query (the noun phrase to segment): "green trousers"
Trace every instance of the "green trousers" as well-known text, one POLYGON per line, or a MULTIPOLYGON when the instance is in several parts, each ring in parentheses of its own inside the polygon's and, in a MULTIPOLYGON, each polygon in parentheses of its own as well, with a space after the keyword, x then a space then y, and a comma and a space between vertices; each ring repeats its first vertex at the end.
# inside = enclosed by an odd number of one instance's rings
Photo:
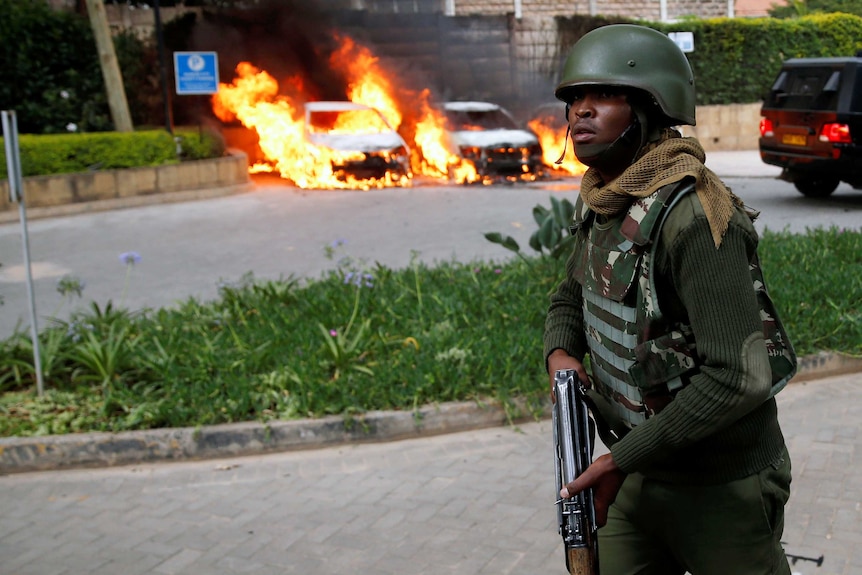
POLYGON ((598 530, 601 575, 682 575, 687 572, 693 575, 790 575, 789 565, 780 542, 784 525, 784 505, 788 499, 791 476, 790 458, 785 449, 782 459, 758 473, 726 484, 703 486, 692 486, 664 483, 633 474, 627 477, 609 513, 608 524, 598 530))

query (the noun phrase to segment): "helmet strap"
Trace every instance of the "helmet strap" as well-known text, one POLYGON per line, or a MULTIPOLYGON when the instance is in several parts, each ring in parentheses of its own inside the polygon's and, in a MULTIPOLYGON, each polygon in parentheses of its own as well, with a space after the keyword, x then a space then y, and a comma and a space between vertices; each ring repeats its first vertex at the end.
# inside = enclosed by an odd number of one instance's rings
POLYGON ((636 113, 631 124, 624 130, 616 140, 607 144, 589 144, 575 145, 575 152, 579 161, 588 166, 596 169, 601 172, 610 172, 624 168, 631 164, 636 157, 646 140, 646 134, 638 114, 636 113))
MULTIPOLYGON (((560 156, 554 163, 557 165, 559 165, 563 163, 567 150, 567 144, 569 139, 570 133, 570 125, 567 125, 567 130, 566 134, 564 138, 564 147, 560 156)), ((568 109, 568 104, 567 107, 568 109)))

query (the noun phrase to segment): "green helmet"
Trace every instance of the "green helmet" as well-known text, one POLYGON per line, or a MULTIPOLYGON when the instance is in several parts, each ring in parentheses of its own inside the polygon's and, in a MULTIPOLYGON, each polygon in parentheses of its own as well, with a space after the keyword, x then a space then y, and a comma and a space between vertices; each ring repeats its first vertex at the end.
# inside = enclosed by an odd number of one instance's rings
POLYGON ((554 96, 567 103, 572 99, 566 95, 574 87, 588 85, 601 85, 630 87, 645 91, 652 96, 663 114, 669 119, 671 125, 680 124, 695 125, 695 97, 693 73, 685 55, 668 36, 650 28, 627 24, 604 26, 593 30, 585 35, 575 44, 564 65, 561 83, 556 88, 554 96))

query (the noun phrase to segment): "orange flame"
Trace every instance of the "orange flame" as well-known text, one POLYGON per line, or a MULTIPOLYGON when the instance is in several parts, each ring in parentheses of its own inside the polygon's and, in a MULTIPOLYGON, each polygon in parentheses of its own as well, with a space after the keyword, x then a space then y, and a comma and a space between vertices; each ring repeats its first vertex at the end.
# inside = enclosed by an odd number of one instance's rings
MULTIPOLYGON (((430 104, 430 90, 426 89, 418 93, 400 87, 374 54, 347 36, 336 35, 338 47, 329 57, 329 66, 346 78, 345 100, 374 108, 382 114, 391 129, 396 130, 408 143, 409 171, 387 172, 381 177, 360 178, 335 167, 363 159, 363 154, 336 151, 309 143, 307 134, 314 126, 306 126, 304 103, 318 99, 307 91, 302 77, 289 77, 285 90, 280 90, 278 82, 269 74, 248 62, 242 62, 236 66, 236 76, 230 84, 222 83, 212 99, 213 113, 226 124, 238 120, 249 131, 244 138, 256 135, 260 157, 251 158, 250 173, 275 172, 302 188, 353 189, 409 185, 412 174, 459 183, 470 183, 482 180, 473 163, 461 157, 447 140, 444 113, 430 104)), ((356 115, 345 114, 334 119, 328 127, 334 134, 364 134, 384 130, 370 126, 367 121, 355 122, 356 115)), ((557 135, 553 142, 541 127, 532 125, 545 151, 545 164, 560 170, 554 163, 564 137, 557 135)), ((573 174, 583 173, 583 166, 567 163, 562 167, 573 174)))
MULTIPOLYGON (((235 68, 238 76, 231 84, 220 84, 219 90, 212 100, 214 113, 223 121, 228 122, 237 119, 246 127, 255 130, 258 136, 260 149, 266 159, 266 163, 256 163, 249 169, 252 173, 275 171, 301 188, 360 189, 409 184, 409 177, 400 174, 390 173, 381 178, 360 178, 347 174, 339 174, 333 169, 333 165, 340 165, 355 158, 350 154, 309 146, 305 139, 305 120, 299 105, 287 96, 278 95, 278 84, 272 76, 243 61, 235 68)), ((355 133, 359 130, 367 130, 367 125, 357 126, 336 120, 333 130, 345 133, 355 133)))
POLYGON ((414 172, 434 178, 450 178, 459 183, 472 183, 481 179, 474 164, 453 153, 446 145, 446 136, 444 131, 445 119, 442 112, 432 107, 429 103, 430 91, 426 89, 420 93, 420 101, 421 115, 415 126, 414 142, 418 153, 413 156, 414 172))
POLYGON ((380 111, 394 129, 398 129, 402 122, 402 115, 393 96, 394 90, 385 73, 379 66, 379 59, 372 54, 367 48, 357 45, 351 38, 336 36, 342 41, 339 49, 330 56, 330 64, 334 69, 345 70, 348 75, 348 88, 347 99, 353 102, 362 104, 375 108, 380 111))
POLYGON ((528 122, 528 126, 538 137, 543 153, 543 163, 555 170, 565 172, 571 175, 581 175, 586 171, 586 167, 577 160, 571 150, 571 143, 566 141, 568 136, 567 125, 562 121, 549 114, 545 114, 533 119, 528 122), (561 164, 556 163, 565 148, 567 153, 561 164))

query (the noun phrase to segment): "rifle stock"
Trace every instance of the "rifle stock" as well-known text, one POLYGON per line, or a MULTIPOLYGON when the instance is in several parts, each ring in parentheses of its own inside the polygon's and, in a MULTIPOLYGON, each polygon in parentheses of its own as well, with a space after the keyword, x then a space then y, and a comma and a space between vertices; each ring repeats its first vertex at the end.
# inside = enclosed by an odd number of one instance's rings
POLYGON ((593 501, 592 488, 567 499, 559 499, 559 493, 563 486, 571 482, 589 466, 592 460, 592 449, 588 409, 584 397, 585 391, 574 370, 558 370, 555 374, 555 402, 553 412, 553 427, 555 450, 555 469, 557 493, 557 509, 559 532, 563 539, 567 570, 572 575, 599 575, 597 531, 593 501))

